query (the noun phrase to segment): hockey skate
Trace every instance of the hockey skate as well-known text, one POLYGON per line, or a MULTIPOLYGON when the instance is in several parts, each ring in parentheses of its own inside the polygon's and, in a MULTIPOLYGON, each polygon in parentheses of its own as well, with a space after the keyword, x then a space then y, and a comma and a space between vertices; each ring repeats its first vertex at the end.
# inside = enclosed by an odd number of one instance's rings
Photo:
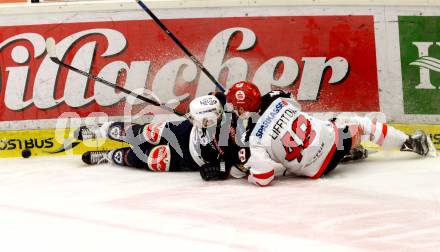
POLYGON ((361 146, 362 145, 350 150, 349 154, 345 155, 341 160, 341 161, 339 162, 344 163, 351 161, 362 160, 367 158, 368 156, 368 150, 361 146))
POLYGON ((111 159, 111 151, 90 151, 83 154, 82 157, 83 162, 89 165, 95 165, 108 163, 111 159))
POLYGON ((405 141, 400 150, 403 151, 407 151, 414 152, 422 156, 426 156, 428 155, 432 156, 436 156, 436 150, 429 136, 425 135, 427 134, 421 130, 417 130, 414 135, 412 135, 405 141))
POLYGON ((123 123, 115 122, 109 122, 101 125, 91 126, 82 126, 74 132, 74 136, 79 140, 92 140, 102 138, 109 138, 113 140, 119 141, 123 141, 124 134, 123 129, 124 126, 123 123))
POLYGON ((124 156, 129 148, 121 148, 119 149, 110 150, 96 151, 90 151, 83 154, 82 157, 83 162, 89 165, 96 165, 108 163, 112 163, 120 165, 125 165, 124 156))
MULTIPOLYGON (((108 122, 101 125, 89 126, 82 126, 74 131, 73 137, 66 140, 58 149, 51 151, 47 151, 47 153, 52 153, 52 154, 64 152, 73 148, 78 145, 85 140, 95 140, 101 138, 109 138, 109 139, 121 142, 126 142, 126 128, 127 124, 120 122, 108 122)), ((130 124, 129 124, 127 128, 130 128, 130 124)))

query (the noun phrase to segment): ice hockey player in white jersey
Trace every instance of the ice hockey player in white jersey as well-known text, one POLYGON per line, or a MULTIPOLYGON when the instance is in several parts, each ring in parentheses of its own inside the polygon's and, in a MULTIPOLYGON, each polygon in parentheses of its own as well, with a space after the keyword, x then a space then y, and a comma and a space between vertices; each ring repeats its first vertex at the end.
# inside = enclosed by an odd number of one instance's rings
POLYGON ((227 101, 233 106, 235 113, 242 117, 249 118, 249 131, 248 137, 251 156, 246 165, 249 169, 248 174, 249 182, 262 186, 269 185, 275 176, 275 168, 282 165, 286 171, 297 175, 316 179, 332 171, 344 157, 350 156, 356 150, 364 153, 360 147, 360 141, 366 139, 381 146, 399 148, 403 151, 413 151, 425 157, 432 148, 428 136, 420 130, 412 137, 386 124, 371 120, 365 117, 340 118, 335 121, 324 121, 311 116, 301 111, 298 103, 292 98, 290 93, 279 91, 273 91, 261 97, 259 90, 254 84, 247 82, 235 83, 227 92, 227 101))

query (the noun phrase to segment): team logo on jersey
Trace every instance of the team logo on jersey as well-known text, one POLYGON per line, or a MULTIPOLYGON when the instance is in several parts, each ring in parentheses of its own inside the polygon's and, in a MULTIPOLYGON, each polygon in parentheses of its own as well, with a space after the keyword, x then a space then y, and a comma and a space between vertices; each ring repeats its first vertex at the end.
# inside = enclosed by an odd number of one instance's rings
POLYGON ((160 141, 162 134, 163 131, 165 127, 165 123, 164 122, 162 123, 151 123, 145 126, 144 130, 144 134, 146 141, 154 145, 157 145, 160 141))
POLYGON ((262 122, 261 125, 259 122, 259 126, 257 131, 256 136, 261 139, 262 138, 264 133, 267 128, 275 118, 275 117, 287 104, 286 105, 282 99, 281 101, 276 103, 276 105, 271 105, 272 111, 268 112, 268 115, 266 111, 263 115, 264 116, 265 114, 264 120, 262 120, 264 118, 259 119, 263 121, 262 122))
POLYGON ((163 172, 169 171, 170 165, 170 161, 171 157, 170 153, 170 149, 168 145, 160 145, 153 148, 148 155, 147 164, 150 170, 154 171, 163 172))
POLYGON ((245 96, 246 97, 244 92, 240 90, 241 91, 237 91, 235 95, 235 97, 238 102, 243 102, 245 100, 245 96))

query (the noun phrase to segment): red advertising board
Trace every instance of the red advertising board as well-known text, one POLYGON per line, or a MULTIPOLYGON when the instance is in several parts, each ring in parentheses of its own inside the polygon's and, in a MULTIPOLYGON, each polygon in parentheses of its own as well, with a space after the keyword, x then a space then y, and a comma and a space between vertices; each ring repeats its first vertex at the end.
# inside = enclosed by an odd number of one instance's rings
MULTIPOLYGON (((57 43, 57 55, 68 63, 129 89, 144 88, 152 90, 163 100, 185 96, 187 100, 177 108, 183 111, 192 97, 205 94, 215 88, 156 24, 149 20, 30 25, 0 27, 0 58, 1 74, 0 121, 11 121, 29 119, 54 119, 64 112, 75 112, 84 117, 93 112, 104 112, 110 116, 122 115, 125 101, 125 95, 60 67, 50 61, 45 51, 44 39, 54 37, 57 43)), ((196 57, 226 86, 230 86, 233 82, 245 79, 255 82, 264 91, 280 88, 292 90, 306 111, 379 111, 379 104, 373 16, 303 16, 299 17, 257 17, 177 19, 163 21, 196 57)))

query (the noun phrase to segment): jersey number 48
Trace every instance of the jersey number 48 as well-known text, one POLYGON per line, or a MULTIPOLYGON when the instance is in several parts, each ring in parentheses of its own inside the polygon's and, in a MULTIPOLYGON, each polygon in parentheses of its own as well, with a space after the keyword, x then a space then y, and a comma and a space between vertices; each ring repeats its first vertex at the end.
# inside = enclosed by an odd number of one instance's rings
POLYGON ((299 115, 293 122, 291 126, 292 131, 296 134, 296 136, 300 139, 301 143, 297 143, 289 131, 288 131, 282 136, 281 140, 286 153, 285 160, 289 161, 296 160, 301 163, 302 159, 302 151, 308 147, 313 141, 316 136, 316 132, 312 128, 311 122, 303 115, 299 115))

